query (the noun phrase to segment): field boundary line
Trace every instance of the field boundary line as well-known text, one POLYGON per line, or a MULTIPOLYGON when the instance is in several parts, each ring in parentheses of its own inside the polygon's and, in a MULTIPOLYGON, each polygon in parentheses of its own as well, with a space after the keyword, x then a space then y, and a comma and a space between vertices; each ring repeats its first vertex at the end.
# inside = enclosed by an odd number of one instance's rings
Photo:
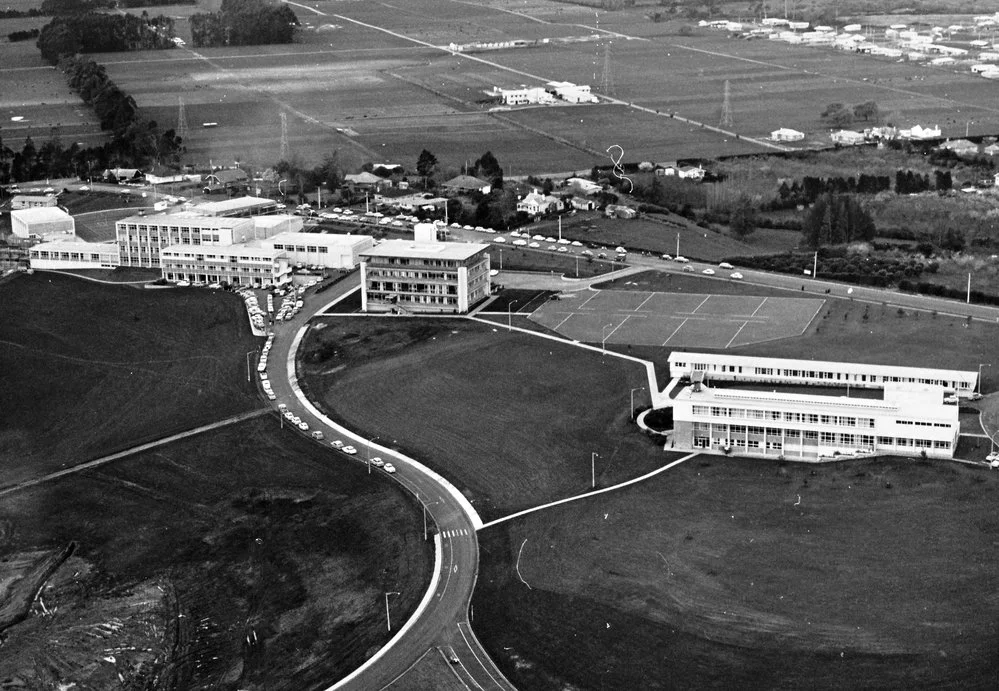
POLYGON ((23 489, 87 470, 133 455, 140 452, 209 431, 271 413, 272 409, 268 407, 257 409, 208 424, 171 435, 112 454, 89 461, 37 478, 0 489, 0 497, 23 489))
POLYGON ((696 451, 678 459, 637 478, 626 481, 613 486, 566 498, 528 509, 488 522, 480 528, 484 529, 532 513, 563 504, 584 499, 620 489, 649 479, 701 454, 696 451))
MULTIPOLYGON (((365 438, 361 435, 332 420, 314 405, 299 387, 296 367, 297 353, 306 332, 310 328, 308 324, 299 329, 291 344, 286 365, 288 380, 293 393, 303 407, 329 427, 344 435, 364 440, 369 448, 406 463, 422 474, 434 480, 442 489, 450 494, 461 507, 472 525, 477 529, 483 522, 469 500, 448 480, 418 461, 396 450, 383 446, 365 438)), ((453 315, 446 315, 452 319, 453 315)))
MULTIPOLYGON (((361 665, 345 677, 326 689, 326 691, 332 691, 343 687, 371 667, 378 661, 411 629, 420 618, 428 606, 436 590, 439 581, 440 567, 442 563, 442 542, 439 534, 435 534, 435 566, 430 585, 414 613, 403 625, 390 640, 361 665)), ((402 673, 404 674, 409 671, 412 666, 402 673)), ((396 682, 397 678, 388 685, 396 682)))
POLYGON ((741 332, 749 322, 745 320, 739 328, 738 328, 736 332, 724 347, 728 349, 739 335, 741 332))

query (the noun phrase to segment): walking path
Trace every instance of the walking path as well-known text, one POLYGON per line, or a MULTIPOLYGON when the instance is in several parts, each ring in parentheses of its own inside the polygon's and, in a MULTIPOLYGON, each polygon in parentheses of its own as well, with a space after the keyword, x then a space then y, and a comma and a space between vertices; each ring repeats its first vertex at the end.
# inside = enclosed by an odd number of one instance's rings
POLYGON ((130 448, 120 452, 99 458, 37 478, 19 483, 15 485, 0 489, 0 497, 23 489, 87 470, 154 448, 209 431, 271 413, 270 408, 262 408, 234 416, 130 448))

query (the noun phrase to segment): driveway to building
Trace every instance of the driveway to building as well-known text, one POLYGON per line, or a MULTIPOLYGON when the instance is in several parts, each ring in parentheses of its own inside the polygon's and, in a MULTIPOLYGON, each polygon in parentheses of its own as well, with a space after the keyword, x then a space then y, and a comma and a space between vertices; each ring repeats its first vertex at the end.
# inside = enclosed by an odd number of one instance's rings
POLYGON ((429 540, 438 531, 442 545, 434 592, 425 598, 423 607, 404 626, 377 656, 331 688, 364 691, 384 688, 402 675, 427 653, 442 654, 450 661, 452 670, 467 688, 513 690, 493 663, 472 632, 468 618, 469 604, 478 572, 478 548, 476 531, 482 524, 473 507, 448 481, 403 455, 353 433, 329 419, 307 401, 298 386, 295 365, 296 351, 309 325, 309 320, 332 302, 359 287, 359 273, 355 273, 324 293, 317 295, 312 288, 305 295, 306 307, 292 321, 275 323, 275 338, 269 357, 269 376, 276 398, 274 405, 282 403, 309 424, 310 431, 322 430, 326 439, 322 442, 329 450, 331 462, 365 462, 369 455, 376 455, 395 465, 397 472, 393 476, 369 465, 372 481, 396 481, 413 493, 426 508, 429 540), (358 454, 352 458, 333 449, 329 442, 337 439, 357 448, 358 454))

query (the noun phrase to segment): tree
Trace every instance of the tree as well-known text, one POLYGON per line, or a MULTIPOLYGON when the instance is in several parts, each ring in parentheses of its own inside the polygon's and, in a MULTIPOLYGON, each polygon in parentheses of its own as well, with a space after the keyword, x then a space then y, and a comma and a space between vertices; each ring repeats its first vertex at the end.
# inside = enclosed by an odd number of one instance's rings
POLYGON ((877 123, 880 119, 880 112, 877 104, 873 101, 869 101, 856 105, 853 109, 853 115, 858 119, 862 119, 866 122, 873 119, 877 123))
POLYGON ((735 236, 741 239, 745 238, 754 232, 756 228, 756 223, 755 210, 749 198, 745 195, 740 195, 736 201, 730 215, 729 225, 731 230, 735 236))
POLYGON ((417 161, 416 166, 417 173, 425 179, 433 176, 438 164, 438 160, 430 151, 423 149, 420 154, 417 161))
POLYGON ((498 161, 490 151, 488 151, 476 160, 473 167, 475 176, 480 177, 490 182, 493 189, 501 189, 503 186, 503 172, 498 161))

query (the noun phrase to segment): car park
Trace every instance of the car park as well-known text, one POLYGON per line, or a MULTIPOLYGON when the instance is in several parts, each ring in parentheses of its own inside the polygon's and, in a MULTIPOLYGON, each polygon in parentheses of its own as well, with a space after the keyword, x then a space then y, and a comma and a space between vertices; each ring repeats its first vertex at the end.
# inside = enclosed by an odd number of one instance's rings
POLYGON ((357 453, 357 452, 356 448, 350 445, 346 445, 348 446, 344 446, 341 450, 345 453, 351 455, 353 455, 357 453))
POLYGON ((389 463, 385 463, 384 467, 383 468, 386 472, 390 474, 395 474, 396 470, 393 464, 389 463))

